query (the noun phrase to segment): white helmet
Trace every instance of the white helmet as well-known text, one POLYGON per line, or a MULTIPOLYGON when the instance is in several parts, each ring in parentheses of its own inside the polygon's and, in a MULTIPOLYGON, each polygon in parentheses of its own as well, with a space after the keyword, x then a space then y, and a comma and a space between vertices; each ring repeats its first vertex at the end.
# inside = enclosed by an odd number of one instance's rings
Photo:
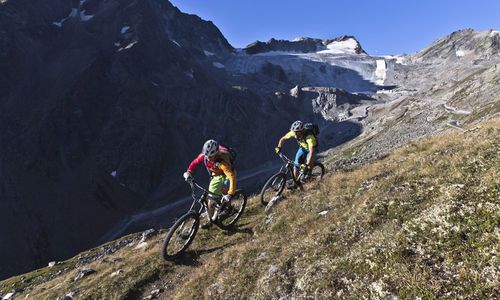
POLYGON ((202 152, 206 157, 213 156, 218 150, 219 145, 218 144, 215 140, 208 140, 204 143, 202 152))
POLYGON ((292 124, 290 130, 293 131, 302 131, 303 129, 303 125, 302 121, 298 120, 293 123, 292 124))

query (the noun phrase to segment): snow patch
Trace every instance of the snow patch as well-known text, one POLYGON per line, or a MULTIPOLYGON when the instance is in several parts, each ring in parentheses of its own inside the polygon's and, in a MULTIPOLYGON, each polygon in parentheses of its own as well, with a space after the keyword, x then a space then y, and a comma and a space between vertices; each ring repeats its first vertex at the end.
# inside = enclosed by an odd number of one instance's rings
POLYGON ((85 4, 87 1, 88 0, 81 0, 79 5, 81 6, 85 4))
POLYGON ((94 17, 94 15, 87 15, 86 16, 85 11, 81 11, 80 14, 80 20, 84 22, 88 21, 94 17))
POLYGON ((219 69, 225 68, 225 67, 222 63, 218 62, 213 62, 213 66, 217 68, 221 68, 219 69))
POLYGON ((386 77, 387 68, 386 61, 382 59, 383 60, 376 60, 376 67, 375 76, 379 79, 375 82, 379 85, 383 85, 385 81, 386 77))
POLYGON ((158 87, 159 85, 159 84, 153 81, 151 81, 152 85, 158 87))
POLYGON ((184 74, 192 79, 194 79, 194 74, 192 70, 188 71, 185 71, 184 74))
POLYGON ((0 4, 6 3, 8 0, 0 0, 0 4))
POLYGON ((335 54, 356 54, 356 48, 358 44, 357 43, 355 39, 349 38, 349 39, 342 41, 335 41, 327 45, 327 50, 323 50, 316 53, 335 54))
POLYGON ((110 173, 110 174, 112 177, 116 177, 117 175, 117 171, 115 170, 110 173))
POLYGON ((137 41, 135 41, 131 43, 124 48, 124 49, 128 49, 132 48, 136 43, 137 45, 137 41))
POLYGON ((126 26, 122 27, 120 32, 122 33, 120 34, 124 34, 131 28, 129 26, 126 26))
POLYGON ((76 17, 78 14, 78 9, 74 8, 72 8, 72 10, 67 18, 72 17, 76 17))
POLYGON ((299 42, 308 40, 308 38, 306 37, 296 37, 292 39, 291 42, 299 42))
POLYGON ((401 56, 396 59, 396 63, 403 65, 407 65, 408 64, 407 62, 407 58, 403 56, 401 56))
POLYGON ((209 51, 205 50, 203 50, 203 51, 206 57, 207 56, 214 56, 215 54, 209 51))
POLYGON ((455 54, 456 54, 457 57, 462 57, 466 55, 466 51, 462 50, 457 50, 455 54))
POLYGON ((178 47, 182 47, 178 42, 172 39, 171 38, 171 42, 172 42, 178 46, 178 47))
POLYGON ((132 48, 136 43, 137 45, 138 41, 134 41, 132 42, 125 47, 123 47, 119 49, 118 48, 118 52, 123 51, 121 50, 126 50, 132 48))
POLYGON ((113 44, 117 47, 120 47, 121 45, 121 43, 120 42, 116 42, 113 44))
POLYGON ((78 10, 76 8, 72 8, 72 9, 69 15, 65 18, 64 18, 57 22, 53 22, 52 24, 59 27, 62 27, 63 23, 68 19, 72 17, 76 17, 78 14, 78 10))
POLYGON ((472 113, 471 111, 464 110, 460 110, 453 107, 449 106, 445 104, 443 106, 446 111, 450 113, 465 115, 468 115, 472 113))
POLYGON ((495 35, 500 34, 500 31, 492 30, 490 34, 490 36, 494 36, 495 35))
POLYGON ((397 64, 406 65, 407 65, 407 61, 408 59, 403 55, 384 55, 386 56, 381 56, 383 57, 387 60, 392 59, 390 60, 395 60, 397 64))

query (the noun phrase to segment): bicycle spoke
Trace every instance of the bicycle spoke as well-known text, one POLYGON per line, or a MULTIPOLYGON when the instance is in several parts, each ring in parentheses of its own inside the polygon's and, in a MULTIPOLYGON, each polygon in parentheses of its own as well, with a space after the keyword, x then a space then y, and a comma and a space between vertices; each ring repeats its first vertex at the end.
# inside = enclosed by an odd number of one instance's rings
POLYGON ((169 231, 165 240, 162 249, 162 256, 166 259, 174 258, 185 250, 193 240, 197 230, 198 222, 198 217, 196 213, 191 213, 184 216, 179 220, 175 223, 169 231))
POLYGON ((221 213, 220 211, 216 225, 223 229, 228 229, 236 223, 243 212, 246 205, 247 199, 246 195, 243 191, 239 190, 232 197, 230 202, 225 204, 224 210, 221 213))
POLYGON ((277 173, 269 178, 267 182, 265 184, 261 192, 261 202, 263 205, 267 205, 270 200, 275 197, 281 194, 282 193, 286 183, 286 174, 282 173, 277 173))

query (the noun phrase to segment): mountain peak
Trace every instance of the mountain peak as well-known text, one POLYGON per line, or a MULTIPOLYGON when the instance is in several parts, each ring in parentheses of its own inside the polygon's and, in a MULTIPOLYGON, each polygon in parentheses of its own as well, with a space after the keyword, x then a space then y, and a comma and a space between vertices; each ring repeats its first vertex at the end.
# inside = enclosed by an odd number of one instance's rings
POLYGON ((489 30, 479 31, 469 28, 456 31, 435 41, 429 46, 416 54, 415 57, 418 60, 432 61, 437 59, 454 60, 460 59, 467 56, 469 60, 483 59, 487 59, 491 57, 500 55, 500 32, 496 30, 489 30))
POLYGON ((244 51, 248 54, 254 54, 277 51, 288 52, 307 53, 316 52, 320 52, 336 54, 342 54, 346 53, 355 54, 367 54, 362 48, 358 40, 353 36, 347 35, 343 35, 332 39, 328 39, 324 40, 316 38, 304 37, 297 37, 291 40, 279 40, 272 38, 266 42, 257 41, 244 48, 244 51))
POLYGON ((324 45, 328 48, 327 52, 338 54, 344 53, 361 54, 368 54, 362 49, 361 45, 357 39, 353 36, 347 35, 343 35, 331 40, 327 40, 323 41, 324 45))
POLYGON ((245 52, 248 54, 256 54, 260 53, 276 51, 295 52, 303 53, 314 52, 321 50, 323 48, 322 41, 323 40, 310 38, 300 37, 301 38, 296 38, 291 41, 289 40, 279 40, 272 38, 266 42, 257 41, 251 44, 244 48, 245 52))

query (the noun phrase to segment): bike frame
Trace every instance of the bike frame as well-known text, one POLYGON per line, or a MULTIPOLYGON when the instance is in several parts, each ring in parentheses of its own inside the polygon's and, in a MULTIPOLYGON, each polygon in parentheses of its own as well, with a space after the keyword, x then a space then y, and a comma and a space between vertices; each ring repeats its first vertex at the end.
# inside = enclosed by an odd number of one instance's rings
POLYGON ((300 166, 290 159, 285 155, 281 153, 277 153, 280 157, 285 163, 280 169, 280 173, 284 173, 286 175, 291 174, 292 179, 296 184, 301 185, 300 180, 304 174, 304 171, 300 169, 300 167, 300 166), (294 167, 295 167, 299 168, 299 174, 296 178, 294 172, 294 167))
POLYGON ((190 210, 197 212, 200 216, 204 209, 207 214, 207 218, 211 221, 209 216, 208 215, 208 199, 206 198, 210 197, 213 198, 216 203, 217 203, 215 209, 219 209, 218 205, 220 204, 214 199, 220 198, 220 196, 217 196, 198 184, 193 180, 188 181, 188 182, 191 187, 192 191, 192 194, 193 202, 190 208, 190 210), (198 189, 203 192, 201 196, 198 197, 196 194, 196 189, 198 189), (195 209, 195 208, 198 203, 201 206, 197 209, 195 209))

